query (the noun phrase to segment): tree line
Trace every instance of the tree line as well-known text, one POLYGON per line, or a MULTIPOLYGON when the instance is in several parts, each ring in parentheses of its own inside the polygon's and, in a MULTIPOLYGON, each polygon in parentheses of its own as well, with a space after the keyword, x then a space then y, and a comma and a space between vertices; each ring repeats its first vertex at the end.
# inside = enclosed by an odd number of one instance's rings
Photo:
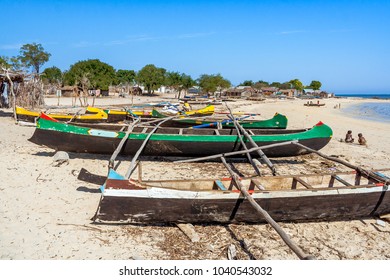
MULTIPOLYGON (((126 86, 142 85, 149 94, 153 93, 157 89, 164 85, 174 90, 179 93, 178 99, 182 91, 187 92, 190 87, 199 86, 204 93, 210 93, 219 92, 232 86, 231 82, 219 74, 202 74, 198 79, 194 79, 188 74, 173 71, 169 71, 151 64, 146 65, 139 71, 123 69, 117 69, 106 63, 102 62, 98 59, 92 59, 79 61, 70 66, 69 70, 62 71, 56 66, 47 68, 40 72, 41 67, 49 60, 51 54, 45 51, 41 44, 33 43, 23 45, 20 49, 18 56, 9 58, 4 56, 0 56, 0 63, 1 67, 13 70, 19 70, 30 71, 34 74, 40 76, 44 84, 56 85, 58 88, 66 85, 79 87, 84 91, 90 89, 95 89, 108 90, 108 86, 115 86, 119 85, 126 86)), ((259 89, 266 87, 276 87, 280 89, 295 89, 300 91, 305 88, 320 89, 322 85, 320 81, 312 81, 309 86, 304 86, 302 82, 298 79, 294 79, 289 81, 281 83, 277 82, 270 83, 260 80, 256 82, 249 80, 240 83, 241 86, 250 86, 259 89)))

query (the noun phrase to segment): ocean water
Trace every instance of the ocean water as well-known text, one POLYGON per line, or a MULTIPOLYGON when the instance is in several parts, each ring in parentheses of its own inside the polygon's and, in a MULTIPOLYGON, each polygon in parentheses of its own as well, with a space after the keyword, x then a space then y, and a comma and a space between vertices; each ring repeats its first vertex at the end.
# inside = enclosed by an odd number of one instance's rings
POLYGON ((354 93, 343 93, 337 94, 336 92, 336 97, 344 97, 348 98, 349 97, 360 98, 367 99, 365 98, 376 99, 390 99, 390 93, 362 93, 358 94, 354 93))
POLYGON ((373 121, 385 122, 390 124, 390 103, 386 100, 390 100, 390 93, 349 93, 337 94, 336 92, 336 97, 349 98, 349 97, 365 99, 371 99, 370 102, 353 105, 343 109, 342 108, 343 112, 357 118, 361 118, 373 121), (373 99, 375 100, 373 103, 373 99))
POLYGON ((376 121, 385 122, 390 124, 390 103, 378 102, 371 102, 369 103, 364 103, 353 105, 348 107, 343 110, 346 113, 354 116, 355 117, 361 118, 369 120, 376 121))

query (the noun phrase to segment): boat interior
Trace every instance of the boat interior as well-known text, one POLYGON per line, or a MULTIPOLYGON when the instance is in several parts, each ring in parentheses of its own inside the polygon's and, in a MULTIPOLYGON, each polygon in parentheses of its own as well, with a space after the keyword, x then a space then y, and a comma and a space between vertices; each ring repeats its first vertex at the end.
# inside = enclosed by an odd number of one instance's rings
MULTIPOLYGON (((241 182, 249 191, 277 191, 284 190, 307 189, 307 190, 333 188, 357 188, 383 186, 383 181, 377 180, 377 175, 385 180, 390 180, 390 169, 385 169, 372 172, 375 177, 370 174, 364 174, 353 171, 341 173, 317 174, 310 175, 282 176, 271 176, 242 179, 241 182)), ((156 187, 174 189, 197 191, 208 191, 212 190, 231 191, 239 190, 231 178, 214 180, 178 180, 156 181, 144 181, 140 183, 145 187, 156 187)))

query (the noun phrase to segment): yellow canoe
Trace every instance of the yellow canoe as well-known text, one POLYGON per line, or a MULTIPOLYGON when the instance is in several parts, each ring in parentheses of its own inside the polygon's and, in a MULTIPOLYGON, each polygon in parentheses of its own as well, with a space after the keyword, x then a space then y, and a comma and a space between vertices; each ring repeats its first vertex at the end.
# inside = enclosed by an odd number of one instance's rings
MULTIPOLYGON (((144 118, 147 117, 162 117, 165 113, 159 116, 154 113, 155 109, 147 110, 129 110, 131 111, 119 110, 105 109, 88 106, 86 111, 90 113, 95 113, 102 110, 108 114, 108 122, 113 122, 122 121, 129 118, 133 115, 140 116, 144 118)), ((188 111, 183 113, 184 112, 177 113, 178 116, 182 115, 187 116, 203 116, 212 115, 215 109, 214 105, 210 105, 201 109, 188 111)))
POLYGON ((96 113, 102 111, 104 111, 108 116, 108 122, 117 122, 122 121, 129 118, 133 115, 144 117, 152 117, 152 111, 150 110, 131 110, 131 114, 130 111, 120 110, 107 109, 99 108, 88 106, 86 110, 89 113, 96 113))
MULTIPOLYGON (((52 118, 62 121, 67 121, 88 122, 102 122, 107 121, 108 117, 107 113, 105 113, 102 109, 91 114, 53 114, 47 113, 46 115, 50 116, 52 118)), ((37 111, 31 111, 21 107, 17 106, 16 107, 16 111, 17 119, 20 120, 25 121, 34 122, 36 118, 40 115, 41 112, 37 111)))

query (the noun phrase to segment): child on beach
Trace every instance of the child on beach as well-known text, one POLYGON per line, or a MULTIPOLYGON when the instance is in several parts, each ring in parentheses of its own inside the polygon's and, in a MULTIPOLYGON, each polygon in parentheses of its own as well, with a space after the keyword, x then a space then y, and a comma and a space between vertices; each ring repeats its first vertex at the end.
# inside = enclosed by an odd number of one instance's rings
POLYGON ((354 138, 352 136, 352 131, 350 130, 349 129, 345 137, 345 142, 348 143, 352 143, 354 142, 354 138))
POLYGON ((359 133, 358 136, 358 141, 360 145, 366 145, 367 143, 366 139, 365 138, 362 134, 363 133, 359 133))

